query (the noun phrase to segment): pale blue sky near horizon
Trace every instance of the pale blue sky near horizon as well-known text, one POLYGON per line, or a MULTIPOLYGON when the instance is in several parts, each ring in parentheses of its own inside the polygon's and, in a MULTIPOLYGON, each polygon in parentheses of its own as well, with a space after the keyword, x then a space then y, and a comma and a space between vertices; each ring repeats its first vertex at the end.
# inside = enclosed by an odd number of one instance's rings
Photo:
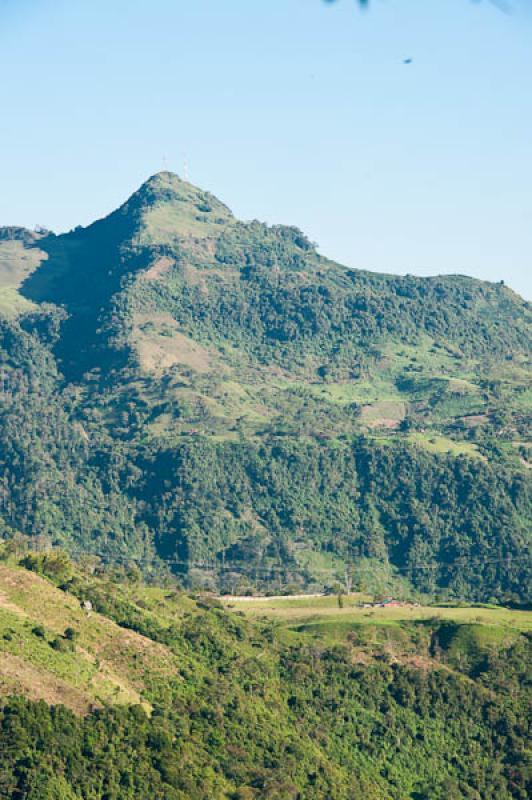
POLYGON ((190 180, 217 195, 241 218, 298 225, 330 257, 350 266, 380 271, 417 274, 462 273, 489 280, 503 280, 530 300, 532 296, 532 0, 507 0, 512 13, 502 13, 497 3, 457 0, 373 0, 369 11, 361 14, 354 0, 190 0, 0 0, 0 224, 43 225, 59 232, 103 216, 124 201, 148 176, 166 167, 182 175, 186 159, 190 180))

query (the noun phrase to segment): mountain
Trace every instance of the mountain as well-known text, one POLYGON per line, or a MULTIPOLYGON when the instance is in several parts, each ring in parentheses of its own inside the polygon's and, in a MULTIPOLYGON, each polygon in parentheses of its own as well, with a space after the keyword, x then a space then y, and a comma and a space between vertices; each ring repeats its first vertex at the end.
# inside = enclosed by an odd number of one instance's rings
POLYGON ((383 584, 396 590, 486 600, 530 601, 530 408, 531 307, 508 287, 459 276, 424 278, 384 275, 346 268, 325 258, 298 228, 239 221, 221 201, 166 171, 149 179, 125 204, 104 219, 65 234, 0 228, 0 365, 3 391, 0 410, 1 532, 6 539, 19 532, 66 547, 72 554, 93 553, 106 562, 138 564, 145 574, 175 572, 186 585, 222 591, 316 589, 346 581, 367 589, 383 584))
POLYGON ((408 622, 348 616, 302 629, 295 618, 287 627, 269 619, 252 620, 223 609, 219 602, 112 576, 89 576, 75 568, 60 554, 29 555, 23 561, 31 571, 4 560, 0 567, 0 696, 0 733, 0 797, 9 800, 23 798, 154 800, 395 800, 525 799, 531 787, 527 761, 527 715, 531 709, 527 678, 531 652, 530 613, 484 610, 492 622, 477 622, 480 609, 470 609, 471 619, 459 618, 464 609, 448 609, 448 618, 411 618, 408 622))

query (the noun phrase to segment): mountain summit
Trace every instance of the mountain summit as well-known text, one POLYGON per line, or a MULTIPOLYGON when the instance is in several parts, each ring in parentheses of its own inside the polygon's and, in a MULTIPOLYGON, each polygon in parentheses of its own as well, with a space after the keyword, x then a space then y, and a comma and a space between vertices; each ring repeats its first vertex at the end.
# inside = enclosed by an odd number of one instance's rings
MULTIPOLYGON (((204 203, 222 210, 231 215, 230 211, 213 195, 197 187, 181 178, 175 173, 168 171, 161 171, 148 178, 131 196, 121 208, 125 208, 129 206, 150 206, 169 203, 196 205, 198 212, 202 212, 200 206, 204 203)), ((203 213, 207 212, 206 208, 203 213)))
POLYGON ((205 237, 216 233, 216 227, 230 223, 234 220, 231 211, 213 195, 198 188, 183 180, 173 173, 166 171, 156 174, 147 180, 116 213, 128 216, 131 215, 138 220, 141 229, 140 242, 157 244, 170 243, 180 236, 186 235, 205 237))

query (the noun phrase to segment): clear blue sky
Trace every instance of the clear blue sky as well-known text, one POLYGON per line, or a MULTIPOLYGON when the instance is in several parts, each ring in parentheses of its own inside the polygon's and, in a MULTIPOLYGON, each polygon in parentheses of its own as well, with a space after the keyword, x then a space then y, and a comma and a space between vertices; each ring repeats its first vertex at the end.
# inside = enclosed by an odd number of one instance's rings
POLYGON ((374 0, 369 13, 360 13, 352 0, 190 0, 0 0, 0 224, 47 225, 58 232, 103 215, 123 201, 144 179, 165 165, 181 174, 186 153, 191 181, 218 194, 242 218, 297 224, 331 257, 353 266, 385 271, 418 273, 459 272, 508 283, 530 299, 532 293, 532 0, 509 0, 515 11, 505 15, 491 3, 466 0, 374 0))

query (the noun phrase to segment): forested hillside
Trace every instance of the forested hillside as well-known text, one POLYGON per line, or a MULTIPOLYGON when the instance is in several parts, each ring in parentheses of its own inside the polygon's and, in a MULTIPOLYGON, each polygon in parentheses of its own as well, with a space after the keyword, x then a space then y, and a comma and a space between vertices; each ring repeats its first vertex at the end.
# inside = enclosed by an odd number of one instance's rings
POLYGON ((150 797, 165 800, 378 800, 526 800, 532 787, 527 762, 529 711, 530 613, 514 611, 510 624, 463 623, 437 617, 401 623, 374 623, 370 618, 345 625, 333 644, 324 635, 282 626, 265 618, 254 622, 224 610, 216 600, 188 596, 169 584, 159 589, 112 572, 92 576, 72 568, 63 554, 27 555, 23 561, 32 572, 15 565, 4 547, 0 569, 0 696, 18 690, 18 697, 0 697, 0 796, 7 800, 53 798, 72 800, 125 800, 150 797))
POLYGON ((184 585, 221 591, 286 590, 332 587, 348 575, 361 588, 372 588, 373 576, 384 576, 397 591, 522 603, 531 600, 530 515, 530 307, 509 288, 460 276, 425 278, 389 276, 346 268, 325 259, 299 229, 238 221, 221 201, 168 173, 159 173, 142 186, 121 208, 91 226, 58 236, 44 230, 0 229, 0 532, 6 540, 22 532, 43 545, 60 544, 76 556, 90 552, 104 561, 137 566, 147 575, 175 571, 184 585))

